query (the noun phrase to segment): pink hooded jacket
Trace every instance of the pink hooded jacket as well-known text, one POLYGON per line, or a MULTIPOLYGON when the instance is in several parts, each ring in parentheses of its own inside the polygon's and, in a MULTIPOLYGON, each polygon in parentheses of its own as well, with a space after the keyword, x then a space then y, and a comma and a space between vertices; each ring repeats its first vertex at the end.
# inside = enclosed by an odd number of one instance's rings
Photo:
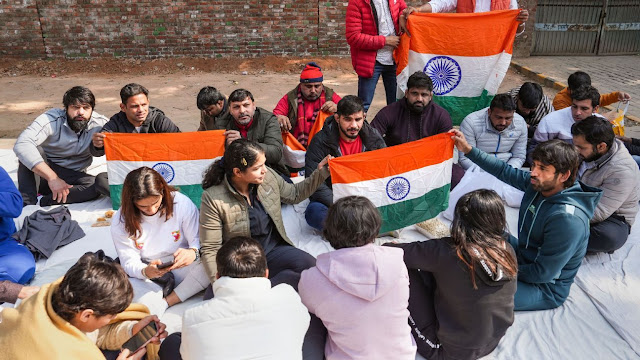
POLYGON ((315 267, 306 270, 302 273, 299 285, 299 293, 305 306, 322 320, 328 331, 325 355, 327 360, 342 359, 415 359, 416 348, 408 322, 409 279, 407 270, 403 261, 403 251, 397 248, 382 247, 371 244, 355 248, 346 248, 319 255, 315 267))

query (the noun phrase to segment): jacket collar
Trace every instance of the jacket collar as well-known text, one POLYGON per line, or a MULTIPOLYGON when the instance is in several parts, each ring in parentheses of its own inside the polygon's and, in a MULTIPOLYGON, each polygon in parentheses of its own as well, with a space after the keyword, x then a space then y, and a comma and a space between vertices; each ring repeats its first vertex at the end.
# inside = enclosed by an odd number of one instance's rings
POLYGON ((230 296, 242 294, 247 294, 257 296, 261 292, 268 291, 271 287, 271 283, 269 279, 262 277, 240 278, 234 278, 223 276, 216 280, 212 285, 212 289, 216 298, 223 296, 230 296))

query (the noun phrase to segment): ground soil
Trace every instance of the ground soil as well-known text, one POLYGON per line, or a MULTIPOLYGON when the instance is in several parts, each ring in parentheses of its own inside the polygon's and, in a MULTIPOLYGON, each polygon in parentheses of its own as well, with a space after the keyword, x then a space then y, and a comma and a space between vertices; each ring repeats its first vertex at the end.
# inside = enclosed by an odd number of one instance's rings
MULTIPOLYGON (((125 84, 136 81, 150 89, 150 104, 161 109, 184 131, 194 131, 198 128, 199 114, 196 104, 196 95, 203 86, 215 86, 227 95, 236 88, 245 88, 253 92, 257 105, 271 111, 282 96, 297 85, 300 71, 308 61, 315 61, 323 68, 325 85, 332 87, 339 95, 357 94, 357 77, 352 68, 350 58, 327 57, 317 58, 266 57, 247 59, 212 59, 190 58, 142 60, 132 59, 57 60, 22 60, 0 59, 0 138, 14 138, 40 114, 53 107, 61 107, 62 96, 67 89, 76 85, 88 86, 96 96, 96 111, 108 117, 119 111, 119 90, 125 84)), ((501 86, 501 92, 519 85, 528 79, 510 69, 501 86)), ((385 106, 384 89, 380 80, 368 117, 372 119, 380 108, 385 106)), ((555 90, 545 89, 545 93, 553 97, 555 90)))

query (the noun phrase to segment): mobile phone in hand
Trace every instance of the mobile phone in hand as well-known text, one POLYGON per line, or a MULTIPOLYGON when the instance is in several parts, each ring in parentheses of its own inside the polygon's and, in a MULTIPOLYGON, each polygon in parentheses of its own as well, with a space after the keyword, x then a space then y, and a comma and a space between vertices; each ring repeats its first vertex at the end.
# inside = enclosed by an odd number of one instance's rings
POLYGON ((157 324, 153 321, 146 326, 128 340, 122 345, 122 350, 127 349, 130 351, 130 354, 133 354, 139 351, 143 348, 146 347, 154 336, 158 335, 158 331, 156 325, 157 324))
POLYGON ((175 259, 173 255, 168 255, 170 256, 167 256, 160 258, 161 264, 157 265, 157 268, 161 270, 171 266, 175 263, 175 259))

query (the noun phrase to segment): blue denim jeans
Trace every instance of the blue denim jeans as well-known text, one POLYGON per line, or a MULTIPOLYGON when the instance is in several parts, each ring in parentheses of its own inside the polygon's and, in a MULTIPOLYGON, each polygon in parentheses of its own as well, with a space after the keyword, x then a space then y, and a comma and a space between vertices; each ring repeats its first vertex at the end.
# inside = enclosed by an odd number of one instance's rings
POLYGON ((363 100, 365 114, 367 112, 373 99, 378 81, 379 77, 382 76, 386 97, 387 106, 388 105, 396 101, 397 82, 396 79, 396 65, 384 65, 376 61, 374 68, 373 76, 370 78, 358 77, 358 97, 363 100))

